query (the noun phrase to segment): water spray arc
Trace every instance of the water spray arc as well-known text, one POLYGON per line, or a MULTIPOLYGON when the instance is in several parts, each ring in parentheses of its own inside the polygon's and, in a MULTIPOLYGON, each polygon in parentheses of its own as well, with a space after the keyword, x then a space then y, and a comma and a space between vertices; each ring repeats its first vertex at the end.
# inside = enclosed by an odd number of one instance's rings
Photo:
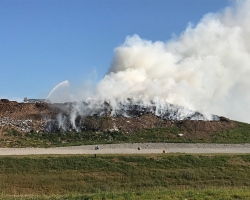
POLYGON ((53 94, 54 93, 58 90, 58 89, 63 88, 61 89, 66 88, 69 86, 69 82, 70 81, 67 80, 63 81, 54 87, 49 94, 46 99, 46 100, 50 100, 50 99, 53 94))

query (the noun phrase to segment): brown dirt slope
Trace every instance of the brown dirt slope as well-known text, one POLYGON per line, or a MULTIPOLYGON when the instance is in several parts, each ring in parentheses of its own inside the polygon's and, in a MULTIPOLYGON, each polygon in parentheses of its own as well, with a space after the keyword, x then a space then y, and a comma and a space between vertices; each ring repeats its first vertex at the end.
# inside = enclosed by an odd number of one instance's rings
POLYGON ((22 120, 27 119, 32 119, 37 120, 41 119, 45 117, 53 117, 60 111, 50 106, 50 104, 44 103, 18 103, 13 101, 7 102, 9 103, 4 103, 0 101, 0 117, 8 117, 14 119, 18 119, 22 120))
MULTIPOLYGON (((84 118, 82 123, 86 128, 87 130, 91 130, 103 132, 121 130, 129 134, 142 129, 161 128, 171 127, 181 129, 181 130, 186 138, 185 133, 189 133, 188 134, 190 138, 192 133, 193 136, 206 137, 211 134, 217 131, 225 130, 233 128, 236 126, 234 122, 222 117, 221 116, 220 121, 196 121, 192 120, 178 121, 165 120, 158 117, 150 113, 148 113, 139 117, 129 118, 121 116, 117 117, 113 117, 109 116, 105 117, 96 117, 84 118)), ((7 117, 11 119, 20 120, 33 120, 33 124, 38 123, 37 120, 54 119, 58 113, 62 112, 66 114, 65 109, 64 111, 56 105, 44 103, 24 103, 10 102, 6 103, 0 102, 0 118, 7 117)), ((31 124, 29 128, 29 125, 27 121, 27 126, 25 130, 29 130, 38 129, 36 124, 35 124, 33 128, 31 124)), ((45 128, 45 125, 40 125, 45 128)), ((2 132, 1 128, 0 132, 2 132)))
POLYGON ((127 118, 122 116, 114 118, 115 117, 109 117, 105 118, 105 123, 99 122, 102 120, 93 118, 85 120, 85 124, 88 130, 89 129, 101 132, 111 132, 115 130, 115 129, 123 131, 129 135, 133 135, 136 131, 155 128, 169 128, 181 130, 178 132, 184 135, 182 137, 187 139, 191 138, 195 139, 199 139, 203 138, 204 139, 212 137, 215 132, 219 131, 232 129, 236 126, 235 122, 234 122, 222 117, 220 121, 211 121, 191 120, 177 121, 165 120, 158 117, 152 114, 145 114, 141 116, 136 118, 127 118))

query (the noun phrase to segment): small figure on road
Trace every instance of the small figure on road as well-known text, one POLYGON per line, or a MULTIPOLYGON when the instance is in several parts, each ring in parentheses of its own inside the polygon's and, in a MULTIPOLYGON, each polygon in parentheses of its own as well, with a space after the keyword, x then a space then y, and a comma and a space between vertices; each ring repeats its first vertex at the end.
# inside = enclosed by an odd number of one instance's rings
POLYGON ((100 149, 98 145, 97 147, 96 145, 95 150, 99 150, 100 149))

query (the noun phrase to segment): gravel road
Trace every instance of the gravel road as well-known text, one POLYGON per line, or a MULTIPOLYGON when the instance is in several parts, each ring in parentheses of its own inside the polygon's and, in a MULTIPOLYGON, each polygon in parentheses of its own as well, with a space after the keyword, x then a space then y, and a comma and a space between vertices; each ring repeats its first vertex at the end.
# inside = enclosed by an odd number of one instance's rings
POLYGON ((250 144, 194 144, 172 143, 126 143, 122 144, 106 144, 98 145, 99 150, 95 150, 97 145, 72 146, 68 147, 44 148, 0 148, 0 155, 26 155, 49 154, 152 154, 163 153, 163 149, 167 153, 187 153, 191 154, 214 153, 220 153, 239 154, 250 153, 250 144), (140 150, 137 149, 140 147, 140 150))

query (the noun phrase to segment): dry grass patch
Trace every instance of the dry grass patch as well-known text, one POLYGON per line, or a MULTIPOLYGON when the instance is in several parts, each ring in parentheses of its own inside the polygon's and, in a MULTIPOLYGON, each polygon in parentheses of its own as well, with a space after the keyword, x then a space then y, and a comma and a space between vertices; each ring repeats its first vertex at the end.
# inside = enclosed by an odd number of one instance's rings
POLYGON ((250 189, 250 155, 189 155, 185 154, 175 155, 124 155, 120 156, 112 155, 99 155, 96 159, 92 156, 72 155, 58 156, 60 155, 50 156, 0 156, 0 191, 5 195, 50 195, 89 194, 116 192, 141 191, 145 190, 170 189, 198 189, 216 187, 245 187, 250 189))
POLYGON ((235 157, 231 159, 230 158, 229 163, 233 164, 246 166, 250 166, 250 163, 245 161, 240 157, 235 157))

